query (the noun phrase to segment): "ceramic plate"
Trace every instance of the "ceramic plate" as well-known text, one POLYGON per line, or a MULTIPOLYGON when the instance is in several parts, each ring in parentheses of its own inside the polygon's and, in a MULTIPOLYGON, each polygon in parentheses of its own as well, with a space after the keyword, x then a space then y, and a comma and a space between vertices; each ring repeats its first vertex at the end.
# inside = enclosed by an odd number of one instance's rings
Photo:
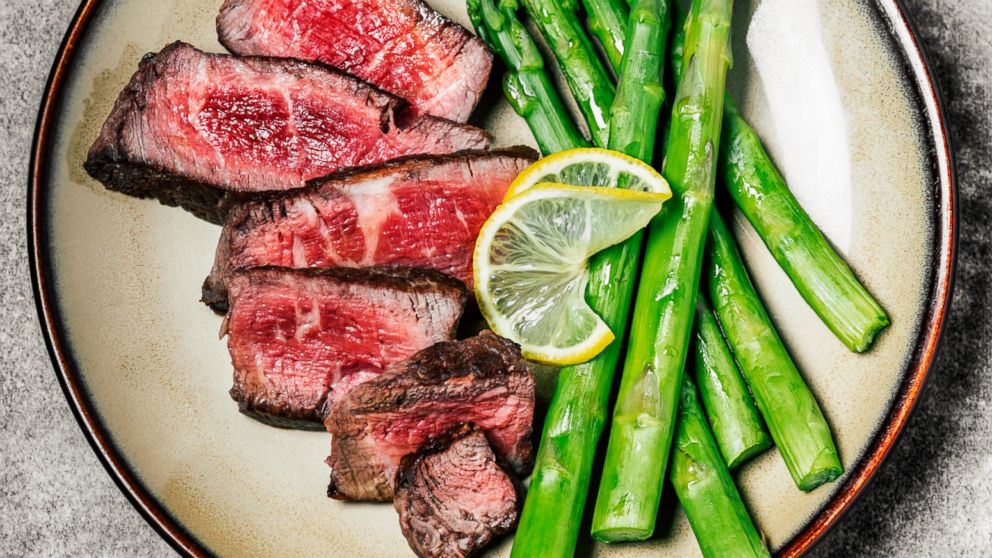
MULTIPOLYGON (((201 281, 211 266, 219 229, 182 211, 112 193, 88 177, 81 167, 88 147, 141 56, 179 38, 206 50, 219 51, 213 21, 221 0, 87 0, 81 7, 57 59, 39 121, 30 186, 31 255, 39 310, 55 366, 79 421, 113 477, 149 522, 178 549, 188 553, 248 556, 408 556, 392 506, 336 502, 326 498, 328 435, 271 428, 239 414, 228 394, 232 373, 225 343, 217 339, 221 320, 198 302, 201 281)), ((954 250, 954 196, 951 158, 937 92, 903 8, 895 0, 737 0, 731 87, 801 202, 888 311, 893 323, 867 355, 853 355, 817 320, 742 218, 734 223, 749 267, 777 325, 832 425, 847 472, 842 479, 805 495, 795 488, 777 451, 769 451, 743 468, 739 476, 744 498, 772 548, 787 556, 803 552, 834 524, 876 471, 904 425, 931 364, 949 299, 954 250)), ((598 556, 691 556, 699 553, 686 521, 670 499, 656 537, 647 543, 607 546, 580 540, 581 554, 598 556)), ((496 75, 476 119, 504 145, 534 142, 527 128, 500 97, 496 75)), ((462 0, 433 0, 434 6, 463 25, 468 23, 462 0)), ((508 555, 510 540, 490 552, 493 556, 508 555)))

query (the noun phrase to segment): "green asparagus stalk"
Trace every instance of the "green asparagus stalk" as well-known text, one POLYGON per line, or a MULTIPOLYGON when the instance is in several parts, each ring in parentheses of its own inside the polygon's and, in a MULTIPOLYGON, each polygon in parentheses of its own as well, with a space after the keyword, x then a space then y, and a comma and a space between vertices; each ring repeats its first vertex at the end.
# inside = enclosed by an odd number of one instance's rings
MULTIPOLYGON (((573 555, 590 482, 595 451, 608 415, 610 391, 621 347, 620 342, 614 342, 590 362, 563 368, 550 406, 527 497, 515 537, 512 556, 568 557, 573 555)), ((649 51, 650 40, 638 39, 638 49, 631 49, 632 62, 623 61, 620 74, 620 95, 613 106, 623 103, 626 111, 621 121, 633 126, 642 121, 651 122, 650 134, 646 129, 623 130, 611 135, 608 146, 649 162, 653 151, 653 136, 663 99, 660 83, 665 35, 649 29, 658 39, 653 49, 649 51), (631 141, 638 134, 650 136, 651 141, 631 141), (653 64, 654 71, 643 72, 644 64, 653 64)), ((637 234, 626 242, 599 254, 591 261, 587 300, 620 340, 625 332, 643 235, 637 234)), ((631 21, 652 21, 659 25, 662 16, 667 19, 667 3, 655 0, 652 6, 663 8, 661 15, 646 13, 645 7, 631 15, 631 21)), ((566 60, 561 62, 566 73, 568 69, 566 60)))
MULTIPOLYGON (((740 114, 729 94, 724 101, 724 120, 719 158, 719 175, 738 208, 743 212, 767 247, 806 301, 835 335, 852 351, 863 352, 870 347, 874 339, 890 322, 884 311, 860 282, 799 204, 767 153, 756 133, 740 114)), ((673 75, 677 80, 682 68, 681 46, 685 35, 678 27, 673 36, 673 75)), ((676 5, 676 22, 683 15, 676 5)))
MULTIPOLYGON (((715 439, 730 470, 769 448, 771 441, 748 389, 705 296, 700 293, 698 297, 694 329, 696 344, 695 381, 715 439)), ((672 38, 671 54, 673 77, 676 83, 680 77, 684 52, 684 26, 686 15, 677 1, 673 7, 675 31, 672 38)), ((726 146, 721 141, 720 155, 724 153, 726 146)))
POLYGON ((698 298, 694 328, 696 345, 695 380, 714 437, 728 467, 732 469, 769 448, 771 441, 749 391, 728 347, 715 317, 704 295, 700 294, 698 298))
POLYGON ((741 116, 729 97, 725 106, 724 155, 720 160, 721 175, 732 198, 753 226, 767 247, 806 301, 834 334, 852 351, 862 352, 868 349, 879 332, 890 324, 887 314, 855 276, 849 267, 832 247, 797 201, 768 155, 756 133, 741 116))
MULTIPOLYGON (((839 476, 843 470, 828 426, 812 394, 804 382, 773 327, 761 302, 751 284, 731 235, 719 215, 715 213, 711 220, 707 253, 710 263, 704 274, 711 276, 708 287, 727 338, 775 441, 797 485, 804 490, 810 490, 839 476)), ((756 154, 755 146, 764 153, 757 139, 744 151, 742 142, 733 143, 738 136, 727 128, 732 125, 728 119, 723 135, 732 145, 724 144, 720 158, 746 158, 756 154)), ((678 50, 685 37, 678 28, 673 39, 673 50, 678 50)), ((731 100, 725 97, 724 115, 736 114, 731 100)), ((677 81, 680 77, 682 64, 675 60, 673 72, 677 81)), ((683 15, 676 11, 676 21, 683 15)), ((767 168, 774 169, 769 160, 767 168)), ((782 190, 788 191, 782 182, 782 190)), ((754 185, 756 190, 764 186, 754 185)))
POLYGON ((843 470, 828 424, 814 396, 804 381, 783 344, 751 282, 731 234, 719 214, 714 212, 711 223, 709 261, 705 270, 706 283, 716 314, 773 439, 798 487, 802 490, 809 491, 840 476, 843 470))
POLYGON ((549 408, 527 495, 514 540, 511 556, 515 558, 538 556, 545 558, 567 558, 573 556, 589 488, 596 449, 608 416, 610 393, 628 318, 641 247, 641 232, 623 243, 599 253, 590 262, 586 300, 613 331, 617 339, 593 359, 583 364, 565 367, 560 370, 555 392, 549 408))
POLYGON ((675 96, 666 147, 664 173, 675 194, 649 228, 647 245, 635 307, 630 340, 592 524, 592 536, 603 541, 643 540, 653 534, 670 449, 699 282, 703 248, 712 204, 726 73, 731 61, 729 40, 732 0, 694 0, 687 26, 685 75, 675 96))
POLYGON ((684 68, 685 36, 686 31, 685 26, 688 14, 683 4, 679 1, 675 1, 672 5, 672 12, 673 28, 669 53, 669 63, 671 71, 672 82, 677 90, 684 68))
MULTIPOLYGON (((609 398, 621 346, 619 341, 615 341, 588 363, 566 367, 560 370, 554 395, 550 403, 525 502, 515 535, 511 558, 569 558, 574 555, 591 479, 593 464, 601 435, 609 415, 609 398)), ((631 247, 625 246, 607 259, 600 258, 591 264, 591 276, 586 298, 619 338, 626 325, 632 286, 612 283, 614 272, 621 278, 637 272, 637 253, 631 253, 631 247), (610 268, 613 263, 619 264, 618 268, 610 268)))
POLYGON ((468 13, 476 32, 490 47, 503 62, 507 69, 503 83, 505 96, 516 112, 526 120, 543 153, 548 154, 588 144, 568 115, 567 110, 545 71, 543 58, 534 41, 516 15, 517 4, 515 0, 499 0, 498 4, 493 0, 467 0, 468 13))
POLYGON ((625 32, 629 14, 628 6, 624 0, 581 0, 587 14, 589 31, 598 40, 613 70, 619 75, 624 49, 625 32))
POLYGON ((770 555, 748 512, 705 420, 695 388, 687 376, 682 382, 675 438, 675 447, 672 453, 669 478, 682 505, 704 557, 709 558, 732 557, 766 557, 770 555))
POLYGON ((610 136, 609 147, 651 163, 660 111, 665 95, 662 79, 665 63, 665 49, 670 25, 669 0, 636 0, 632 5, 626 29, 625 55, 620 68, 620 78, 616 97, 610 111, 610 136))
POLYGON ((524 6, 537 25, 559 63, 574 98, 584 116, 595 144, 602 146, 607 144, 609 132, 609 109, 613 102, 615 90, 608 73, 599 58, 591 41, 575 15, 575 8, 569 4, 563 4, 561 0, 523 0, 524 6))

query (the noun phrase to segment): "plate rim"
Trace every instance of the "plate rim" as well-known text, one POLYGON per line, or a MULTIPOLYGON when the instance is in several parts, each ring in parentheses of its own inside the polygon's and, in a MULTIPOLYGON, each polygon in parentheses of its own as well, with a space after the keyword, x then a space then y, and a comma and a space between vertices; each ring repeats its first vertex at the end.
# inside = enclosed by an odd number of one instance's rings
MULTIPOLYGON (((948 129, 943 95, 933 72, 931 59, 902 0, 873 0, 904 58, 920 103, 925 110, 925 130, 932 144, 937 182, 936 239, 933 255, 935 268, 930 289, 930 299, 906 375, 883 423, 841 487, 828 501, 775 555, 790 557, 804 554, 826 535, 861 496, 894 447, 917 404, 934 363, 950 309, 956 269, 958 232, 955 154, 948 129)), ((43 194, 48 182, 48 157, 52 148, 53 131, 60 112, 66 79, 94 16, 105 0, 81 0, 59 47, 43 93, 31 147, 27 199, 27 243, 31 283, 44 341, 58 380, 72 412, 91 447, 118 488, 149 525, 179 553, 196 557, 212 555, 150 492, 115 445, 108 429, 102 424, 75 368, 71 350, 64 340, 63 327, 50 279, 50 259, 47 250, 47 208, 43 194)))

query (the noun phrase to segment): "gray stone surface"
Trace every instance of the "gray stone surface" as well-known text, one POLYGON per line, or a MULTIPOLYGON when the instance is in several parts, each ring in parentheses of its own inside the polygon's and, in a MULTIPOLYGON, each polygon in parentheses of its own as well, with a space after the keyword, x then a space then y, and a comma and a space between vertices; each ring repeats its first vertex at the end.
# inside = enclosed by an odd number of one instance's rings
MULTIPOLYGON (((958 155, 960 239, 956 295, 943 347, 925 395, 903 437, 868 492, 845 519, 813 552, 813 556, 992 556, 992 339, 990 277, 992 270, 992 72, 992 3, 988 0, 906 0, 933 59, 944 90, 958 155)), ((25 195, 29 148, 41 92, 58 44, 76 6, 73 0, 6 0, 0 3, 0 127, 0 213, 0 413, 0 556, 163 556, 171 550, 130 506, 105 473, 80 432, 59 389, 42 342, 28 275, 25 233, 25 195)))

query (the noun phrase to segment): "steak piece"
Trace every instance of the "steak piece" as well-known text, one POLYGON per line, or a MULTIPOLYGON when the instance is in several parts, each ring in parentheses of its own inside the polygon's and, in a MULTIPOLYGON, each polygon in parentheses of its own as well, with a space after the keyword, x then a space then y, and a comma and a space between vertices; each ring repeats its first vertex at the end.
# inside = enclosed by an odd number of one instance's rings
POLYGON ((269 265, 300 268, 342 266, 394 265, 435 269, 472 285, 471 261, 475 241, 481 227, 500 202, 513 178, 537 156, 528 147, 504 150, 412 159, 314 182, 308 188, 247 200, 232 207, 217 249, 214 266, 202 289, 202 301, 222 313, 227 305, 224 277, 237 269, 269 265))
POLYGON ((468 295, 463 284, 430 270, 389 268, 298 270, 259 268, 233 274, 229 281, 232 305, 226 320, 228 346, 234 369, 234 384, 230 394, 244 413, 274 425, 319 429, 328 390, 342 378, 357 372, 374 374, 432 344, 452 338, 468 295))
POLYGON ((328 495, 336 499, 385 501, 392 497, 395 474, 402 458, 417 451, 427 443, 466 422, 473 422, 483 431, 496 452, 519 476, 528 472, 532 462, 531 432, 533 419, 535 388, 534 379, 516 344, 487 331, 467 340, 440 343, 419 352, 407 360, 390 366, 383 374, 351 382, 329 398, 325 425, 332 436, 331 452, 327 461, 332 469, 328 495))
POLYGON ((395 482, 394 508, 398 511, 402 531, 414 552, 422 558, 467 558, 485 546, 494 538, 511 531, 516 525, 520 509, 516 482, 499 464, 483 433, 470 425, 466 425, 418 452, 402 458, 395 482))
POLYGON ((306 181, 346 168, 373 164, 413 154, 436 154, 488 147, 491 138, 482 130, 431 117, 414 117, 404 102, 344 73, 298 61, 206 54, 189 45, 176 42, 156 54, 145 55, 129 85, 121 92, 100 134, 91 147, 84 166, 91 175, 111 189, 142 198, 156 198, 166 205, 180 206, 209 221, 223 223, 229 193, 280 190, 302 187, 306 181))
POLYGON ((411 102, 418 114, 429 114, 459 122, 467 120, 485 88, 492 65, 492 56, 485 44, 464 28, 442 16, 421 0, 226 0, 216 21, 220 42, 235 54, 286 57, 323 63, 354 75, 411 102))

